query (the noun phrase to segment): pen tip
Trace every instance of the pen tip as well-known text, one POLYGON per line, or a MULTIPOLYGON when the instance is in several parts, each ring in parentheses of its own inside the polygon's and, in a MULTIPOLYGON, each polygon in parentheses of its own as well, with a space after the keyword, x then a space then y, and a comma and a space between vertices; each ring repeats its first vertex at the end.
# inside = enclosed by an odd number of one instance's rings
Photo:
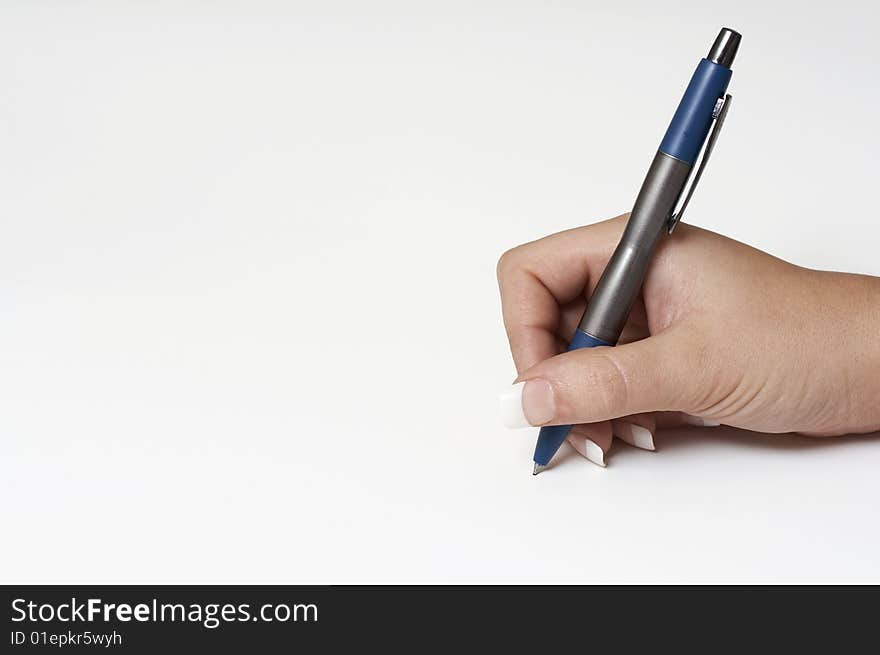
POLYGON ((537 475, 538 474, 547 468, 547 466, 545 465, 541 465, 537 463, 535 463, 533 470, 533 475, 537 475))

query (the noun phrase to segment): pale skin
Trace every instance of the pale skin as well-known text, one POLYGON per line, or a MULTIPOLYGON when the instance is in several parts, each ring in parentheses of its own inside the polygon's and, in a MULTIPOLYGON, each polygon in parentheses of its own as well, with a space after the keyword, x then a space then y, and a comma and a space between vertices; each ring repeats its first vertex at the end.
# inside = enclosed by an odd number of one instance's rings
POLYGON ((575 424, 568 441, 583 455, 591 441, 607 454, 614 434, 633 444, 631 423, 649 430, 652 439, 658 428, 684 423, 722 424, 761 432, 829 436, 880 431, 880 278, 802 268, 718 234, 682 223, 671 238, 662 238, 618 346, 564 352, 590 295, 619 239, 627 216, 555 234, 510 250, 499 259, 498 270, 504 321, 522 392, 522 409, 531 425, 575 424))

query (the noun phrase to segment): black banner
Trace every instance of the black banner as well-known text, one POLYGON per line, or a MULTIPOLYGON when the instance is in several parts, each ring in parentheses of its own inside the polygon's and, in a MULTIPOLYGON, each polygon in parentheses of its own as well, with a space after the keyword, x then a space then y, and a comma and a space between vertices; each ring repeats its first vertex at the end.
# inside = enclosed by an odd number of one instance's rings
POLYGON ((522 649, 594 648, 599 645, 626 650, 637 647, 690 646, 704 652, 732 646, 750 651, 758 644, 790 648, 797 643, 835 648, 873 643, 880 606, 880 590, 873 587, 583 587, 346 586, 342 587, 276 586, 0 586, 6 628, 0 652, 96 650, 112 652, 174 653, 211 652, 338 652, 340 648, 381 647, 415 653, 440 647, 453 650, 496 649, 506 646, 522 649))

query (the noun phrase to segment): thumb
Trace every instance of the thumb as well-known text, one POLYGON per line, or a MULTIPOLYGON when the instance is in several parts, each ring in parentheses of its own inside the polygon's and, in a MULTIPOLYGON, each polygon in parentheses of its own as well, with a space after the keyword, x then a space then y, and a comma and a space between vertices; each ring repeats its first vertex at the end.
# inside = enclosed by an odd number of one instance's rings
MULTIPOLYGON (((689 350, 680 334, 668 331, 639 341, 615 347, 585 348, 563 353, 539 363, 521 374, 506 402, 520 406, 520 425, 548 425, 592 423, 640 413, 664 410, 688 412, 689 404, 686 400, 699 384, 688 361, 689 350)), ((504 416, 511 416, 511 409, 505 409, 504 416)), ((507 421, 512 428, 517 421, 507 421)))

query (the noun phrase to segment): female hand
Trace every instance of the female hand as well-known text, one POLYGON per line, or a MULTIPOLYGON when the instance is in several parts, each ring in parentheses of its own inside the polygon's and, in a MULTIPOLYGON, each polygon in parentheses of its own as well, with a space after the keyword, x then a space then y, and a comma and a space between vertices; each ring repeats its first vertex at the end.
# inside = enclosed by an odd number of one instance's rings
POLYGON ((618 346, 564 352, 592 292, 623 231, 627 215, 557 234, 508 250, 497 264, 503 316, 518 377, 515 385, 502 394, 502 412, 509 426, 576 424, 567 440, 582 454, 602 466, 614 435, 634 445, 654 450, 653 434, 657 428, 686 422, 702 425, 724 424, 769 433, 796 432, 817 437, 880 430, 880 278, 803 269, 730 239, 686 224, 679 225, 673 238, 662 238, 618 346))

